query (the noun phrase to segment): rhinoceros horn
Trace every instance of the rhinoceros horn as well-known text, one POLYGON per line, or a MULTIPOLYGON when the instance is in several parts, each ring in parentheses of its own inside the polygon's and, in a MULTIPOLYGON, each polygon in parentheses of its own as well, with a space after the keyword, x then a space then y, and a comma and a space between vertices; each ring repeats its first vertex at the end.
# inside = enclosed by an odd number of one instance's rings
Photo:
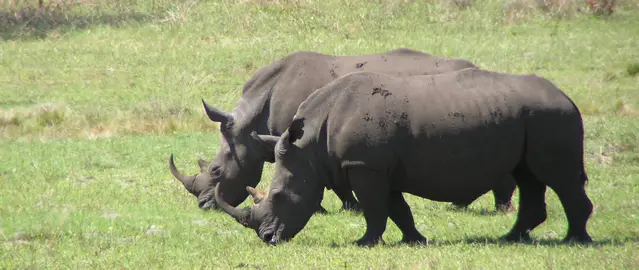
POLYGON ((202 98, 202 103, 204 107, 206 113, 210 120, 211 120, 215 122, 226 123, 232 120, 233 120, 233 116, 230 114, 222 111, 216 108, 209 105, 202 98))
POLYGON ((195 176, 186 176, 179 172, 176 167, 174 163, 174 161, 173 154, 171 154, 168 161, 171 172, 175 178, 176 178, 182 182, 186 189, 190 191, 192 190, 192 186, 195 179, 195 176))
POLYGON ((225 202, 220 195, 219 191, 220 183, 215 188, 215 197, 218 207, 228 214, 234 218, 240 223, 246 227, 249 227, 248 220, 252 211, 249 208, 239 209, 232 206, 225 202))

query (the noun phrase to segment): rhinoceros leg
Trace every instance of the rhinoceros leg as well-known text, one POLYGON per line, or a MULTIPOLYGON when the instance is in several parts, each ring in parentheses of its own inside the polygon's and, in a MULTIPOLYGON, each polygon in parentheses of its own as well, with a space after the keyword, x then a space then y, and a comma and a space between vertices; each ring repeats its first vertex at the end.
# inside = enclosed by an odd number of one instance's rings
MULTIPOLYGON (((543 136, 533 133, 528 138, 526 149, 523 155, 527 174, 533 173, 538 180, 555 191, 563 206, 568 222, 568 230, 565 241, 576 241, 584 243, 593 242, 586 229, 587 222, 592 212, 593 206, 585 191, 585 185, 588 178, 584 167, 583 152, 583 131, 581 119, 577 119, 578 114, 557 116, 553 114, 545 118, 539 118, 537 122, 531 120, 529 130, 543 130, 549 122, 554 127, 562 127, 562 130, 551 133, 547 133, 543 136)), ((520 194, 524 194, 524 187, 530 192, 532 182, 537 186, 542 186, 535 181, 522 181, 515 176, 520 194)), ((524 206, 522 198, 520 198, 520 205, 524 206)), ((532 177, 524 178, 531 179, 532 177)))
POLYGON ((555 162, 541 166, 536 174, 540 176, 540 179, 544 179, 548 185, 555 191, 561 202, 568 220, 568 231, 564 241, 569 242, 574 241, 582 243, 590 243, 592 240, 586 229, 587 222, 592 212, 593 206, 585 191, 585 184, 587 180, 587 176, 583 165, 583 161, 578 165, 574 160, 571 167, 570 160, 563 162, 555 162), (558 167, 556 164, 562 164, 558 167))
POLYGON ((382 175, 369 169, 358 167, 348 168, 348 180, 359 200, 367 226, 365 234, 358 240, 354 243, 360 246, 373 246, 383 242, 382 236, 386 228, 387 221, 389 216, 390 190, 390 185, 388 180, 382 175))
POLYGON ((409 244, 427 244, 428 240, 416 229, 412 212, 409 205, 408 205, 403 196, 402 192, 396 191, 392 191, 390 195, 390 202, 389 215, 391 219, 398 227, 402 231, 403 237, 401 242, 409 244))
POLYGON ((493 193, 495 201, 495 207, 498 212, 509 212, 512 208, 512 204, 511 202, 512 196, 516 188, 516 183, 514 178, 510 175, 508 175, 499 180, 496 185, 493 189, 493 193))
POLYGON ((361 209, 359 203, 355 198, 353 195, 352 187, 349 185, 339 185, 341 186, 336 186, 332 189, 342 202, 342 209, 344 210, 357 212, 361 212, 361 209))
POLYGON ((527 165, 523 161, 513 173, 515 179, 520 193, 518 215, 514 226, 504 239, 508 241, 530 241, 530 231, 545 221, 547 217, 545 199, 546 185, 538 180, 536 176, 532 174, 527 165))
POLYGON ((569 225, 567 234, 563 241, 568 242, 574 241, 582 243, 587 243, 592 242, 592 239, 587 232, 586 227, 587 221, 591 214, 593 205, 587 196, 583 187, 579 191, 569 190, 554 189, 560 199, 565 210, 569 225))

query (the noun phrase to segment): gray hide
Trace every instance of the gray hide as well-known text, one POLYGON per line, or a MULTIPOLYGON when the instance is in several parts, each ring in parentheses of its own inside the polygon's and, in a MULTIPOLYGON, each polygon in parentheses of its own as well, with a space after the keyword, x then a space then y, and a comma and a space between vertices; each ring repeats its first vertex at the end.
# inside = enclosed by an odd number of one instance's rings
POLYGON ((553 189, 563 204, 569 224, 566 240, 591 241, 585 227, 593 207, 583 188, 587 179, 583 161, 583 126, 580 112, 571 99, 546 79, 532 75, 508 75, 476 69, 465 69, 460 71, 428 76, 401 77, 377 73, 359 72, 349 74, 316 91, 303 102, 286 132, 281 136, 255 135, 266 149, 272 149, 276 153, 275 172, 267 197, 252 207, 241 210, 228 205, 219 196, 217 202, 223 210, 257 233, 263 241, 271 243, 291 239, 306 225, 325 188, 348 184, 357 196, 368 226, 358 245, 373 245, 381 241, 388 217, 403 231, 403 243, 427 242, 415 227, 411 211, 403 196, 404 192, 435 201, 448 202, 470 200, 490 190, 502 175, 512 174, 520 191, 520 203, 517 221, 505 238, 509 240, 528 240, 530 231, 546 219, 545 192, 547 186, 553 189))
MULTIPOLYGON (((249 136, 252 131, 256 131, 260 134, 281 135, 290 123, 300 104, 314 91, 341 76, 354 71, 367 71, 406 76, 443 73, 475 66, 467 60, 441 58, 417 51, 402 48, 384 53, 358 56, 334 56, 305 51, 294 53, 259 70, 244 86, 243 93, 232 112, 227 113, 203 103, 210 120, 220 123, 221 141, 218 152, 212 163, 199 159, 200 173, 190 176, 184 176, 175 168, 172 155, 168 164, 176 178, 181 180, 187 190, 197 197, 201 208, 206 209, 216 206, 213 194, 214 188, 219 182, 222 196, 230 205, 237 206, 247 198, 246 186, 255 187, 261 178, 264 161, 272 162, 274 157, 269 149, 264 150, 249 136)), ((515 188, 514 182, 508 175, 499 176, 501 182, 495 186, 494 191, 497 209, 509 209, 512 194, 515 188)), ((360 209, 348 185, 331 187, 342 201, 344 209, 360 209)), ((475 198, 468 197, 455 203, 462 206, 470 204, 475 198)), ((322 208, 318 202, 318 210, 322 208)))

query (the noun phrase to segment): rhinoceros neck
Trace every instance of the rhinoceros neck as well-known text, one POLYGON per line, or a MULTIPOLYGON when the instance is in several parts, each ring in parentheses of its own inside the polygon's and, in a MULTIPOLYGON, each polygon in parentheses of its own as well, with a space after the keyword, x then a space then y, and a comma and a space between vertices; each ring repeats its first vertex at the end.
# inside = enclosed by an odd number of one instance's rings
POLYGON ((242 96, 233 110, 234 118, 236 116, 234 128, 237 134, 247 134, 253 131, 263 134, 267 133, 267 121, 269 117, 270 100, 272 96, 273 89, 286 65, 286 60, 281 59, 259 69, 251 79, 244 84, 242 96))
POLYGON ((248 134, 255 130, 259 134, 263 134, 267 133, 266 126, 270 104, 269 100, 270 98, 270 90, 262 92, 260 96, 252 100, 244 96, 238 101, 232 112, 235 118, 235 123, 234 127, 236 134, 248 134))

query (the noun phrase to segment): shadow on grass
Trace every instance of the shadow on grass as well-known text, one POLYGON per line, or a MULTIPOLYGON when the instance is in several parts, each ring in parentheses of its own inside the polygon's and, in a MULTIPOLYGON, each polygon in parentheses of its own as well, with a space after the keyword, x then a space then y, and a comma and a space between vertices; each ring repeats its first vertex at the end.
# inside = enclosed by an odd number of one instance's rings
MULTIPOLYGON (((558 247, 562 246, 581 247, 621 246, 630 243, 639 244, 639 236, 637 237, 630 237, 610 238, 594 239, 592 243, 584 244, 569 242, 563 242, 562 239, 548 239, 534 240, 527 242, 511 242, 503 240, 499 238, 483 237, 473 237, 455 240, 445 241, 441 241, 429 239, 429 246, 417 244, 411 245, 399 242, 387 242, 382 246, 391 248, 400 247, 413 247, 417 248, 421 247, 426 248, 435 248, 439 246, 470 245, 486 245, 511 246, 519 245, 528 246, 537 246, 558 247)), ((344 248, 356 246, 354 243, 347 243, 339 244, 333 243, 329 246, 332 248, 344 248)))
POLYGON ((100 10, 66 10, 61 8, 43 9, 32 7, 26 7, 16 11, 0 10, 0 37, 4 40, 23 40, 40 39, 61 34, 70 31, 84 29, 96 26, 104 25, 120 27, 128 23, 135 22, 140 23, 149 21, 154 17, 153 14, 131 10, 110 10, 106 11, 100 10))
MULTIPOLYGON (((444 241, 430 240, 429 247, 460 245, 487 245, 510 246, 516 245, 537 246, 546 246, 550 247, 559 246, 588 247, 619 246, 627 244, 628 242, 633 243, 639 243, 639 237, 630 237, 610 238, 594 239, 592 243, 584 244, 569 242, 565 242, 560 239, 533 239, 532 241, 524 242, 509 242, 499 238, 481 237, 472 237, 449 241, 444 241)), ((398 243, 387 243, 386 245, 391 247, 398 246, 406 246, 406 244, 398 243)), ((415 246, 419 248, 419 245, 415 246)))
POLYGON ((463 213, 476 216, 500 216, 505 215, 511 213, 515 213, 518 211, 514 208, 511 208, 511 209, 507 211, 494 209, 491 210, 487 208, 479 208, 481 209, 473 208, 463 208, 454 206, 450 206, 446 207, 446 211, 456 212, 463 213))

